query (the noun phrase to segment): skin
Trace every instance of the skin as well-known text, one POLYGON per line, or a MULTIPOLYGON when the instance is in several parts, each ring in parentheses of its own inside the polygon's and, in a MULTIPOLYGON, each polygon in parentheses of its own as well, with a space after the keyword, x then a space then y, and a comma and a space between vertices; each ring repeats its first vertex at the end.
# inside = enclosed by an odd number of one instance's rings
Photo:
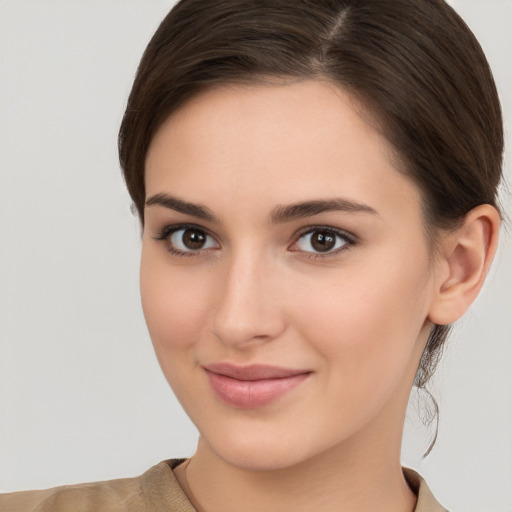
POLYGON ((164 122, 151 143, 146 162, 147 199, 166 194, 208 209, 215 218, 207 219, 160 204, 146 205, 141 264, 141 292, 145 317, 160 365, 176 396, 200 432, 199 448, 186 469, 177 468, 178 479, 190 486, 189 496, 197 508, 213 511, 356 510, 413 511, 416 498, 405 482, 400 466, 400 444, 408 396, 433 320, 450 322, 465 310, 478 290, 484 277, 475 278, 471 288, 454 289, 470 276, 485 273, 495 245, 497 219, 491 211, 475 214, 466 236, 477 249, 467 252, 455 235, 446 236, 435 259, 424 228, 419 189, 397 169, 391 148, 348 94, 324 81, 307 81, 282 85, 219 87, 196 96, 164 122), (221 361, 244 366, 256 363, 309 371, 309 375, 300 385, 267 406, 246 410, 227 405, 212 390, 203 366, 221 361), (366 206, 360 211, 332 210, 274 222, 271 215, 281 206, 337 198, 366 206), (350 233, 350 238, 335 236, 336 248, 320 254, 311 243, 311 228, 350 233), (203 249, 192 251, 182 244, 182 224, 193 224, 207 236, 203 249), (483 264, 466 255, 479 253, 483 264), (456 298, 458 310, 448 313, 456 298))

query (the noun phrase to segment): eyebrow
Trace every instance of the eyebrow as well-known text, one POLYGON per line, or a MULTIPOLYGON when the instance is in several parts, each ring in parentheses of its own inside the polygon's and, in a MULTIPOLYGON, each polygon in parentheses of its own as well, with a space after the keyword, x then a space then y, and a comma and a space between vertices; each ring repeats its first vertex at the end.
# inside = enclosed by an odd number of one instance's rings
POLYGON ((271 212, 271 219, 273 223, 282 223, 301 218, 309 217, 315 215, 326 212, 335 211, 340 211, 350 213, 363 213, 379 215, 375 209, 365 204, 356 202, 343 198, 333 198, 325 200, 314 200, 287 205, 278 206, 271 212))
POLYGON ((205 206, 188 202, 167 194, 160 193, 154 195, 147 199, 145 205, 148 206, 152 206, 156 205, 171 209, 181 213, 189 215, 208 221, 215 223, 215 222, 219 223, 219 219, 214 215, 212 211, 205 206))
MULTIPOLYGON (((375 209, 365 204, 353 201, 343 198, 333 198, 324 200, 313 200, 286 205, 278 205, 272 211, 270 216, 272 223, 276 224, 288 222, 297 219, 313 216, 321 213, 333 211, 339 211, 351 213, 362 213, 379 215, 375 209)), ((158 193, 146 200, 146 206, 161 206, 214 223, 220 223, 219 219, 210 209, 203 205, 188 202, 164 193, 158 193)))

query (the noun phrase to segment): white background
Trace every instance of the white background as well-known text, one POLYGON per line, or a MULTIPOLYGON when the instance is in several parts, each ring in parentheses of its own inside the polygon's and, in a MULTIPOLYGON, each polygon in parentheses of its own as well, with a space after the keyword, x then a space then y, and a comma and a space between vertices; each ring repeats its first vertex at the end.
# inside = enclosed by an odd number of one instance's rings
MULTIPOLYGON (((138 297, 139 226, 129 210, 130 202, 121 178, 116 153, 117 130, 138 61, 147 42, 172 3, 168 0, 0 0, 0 490, 7 491, 137 475, 162 459, 193 454, 197 432, 180 409, 159 370, 145 327, 138 297)), ((403 460, 423 473, 440 501, 454 512, 512 512, 512 253, 509 233, 505 238, 484 293, 457 328, 436 381, 435 392, 441 407, 440 435, 434 452, 423 462, 420 458, 428 443, 429 432, 418 426, 417 412, 411 407, 405 435, 403 460)), ((508 0, 453 0, 453 4, 479 38, 495 72, 510 133, 512 117, 512 2, 508 0)), ((510 149, 506 169, 510 179, 510 149)), ((510 205, 510 195, 503 194, 503 201, 510 205)))

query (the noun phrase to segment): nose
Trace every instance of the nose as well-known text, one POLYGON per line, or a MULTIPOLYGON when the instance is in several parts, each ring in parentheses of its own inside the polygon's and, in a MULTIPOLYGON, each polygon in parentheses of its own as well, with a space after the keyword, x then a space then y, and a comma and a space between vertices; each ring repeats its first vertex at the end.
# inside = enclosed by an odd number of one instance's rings
POLYGON ((274 263, 263 257, 245 253, 233 257, 230 261, 225 263, 224 272, 219 273, 219 293, 213 319, 213 333, 224 345, 239 349, 243 349, 275 339, 285 330, 286 324, 283 312, 283 302, 280 293, 280 285, 279 272, 274 263))

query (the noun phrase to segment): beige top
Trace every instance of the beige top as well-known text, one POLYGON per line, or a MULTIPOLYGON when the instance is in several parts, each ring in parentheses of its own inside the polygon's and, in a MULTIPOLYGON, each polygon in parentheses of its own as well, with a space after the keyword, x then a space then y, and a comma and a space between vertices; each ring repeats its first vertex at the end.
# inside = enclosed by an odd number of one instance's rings
MULTIPOLYGON (((0 495, 0 512, 163 512, 196 512, 176 479, 173 470, 184 459, 173 459, 160 463, 138 477, 59 487, 53 489, 21 492, 0 495)), ((444 508, 438 503, 422 478, 414 470, 404 469, 404 473, 409 484, 419 498, 414 512, 447 512, 444 508)))

